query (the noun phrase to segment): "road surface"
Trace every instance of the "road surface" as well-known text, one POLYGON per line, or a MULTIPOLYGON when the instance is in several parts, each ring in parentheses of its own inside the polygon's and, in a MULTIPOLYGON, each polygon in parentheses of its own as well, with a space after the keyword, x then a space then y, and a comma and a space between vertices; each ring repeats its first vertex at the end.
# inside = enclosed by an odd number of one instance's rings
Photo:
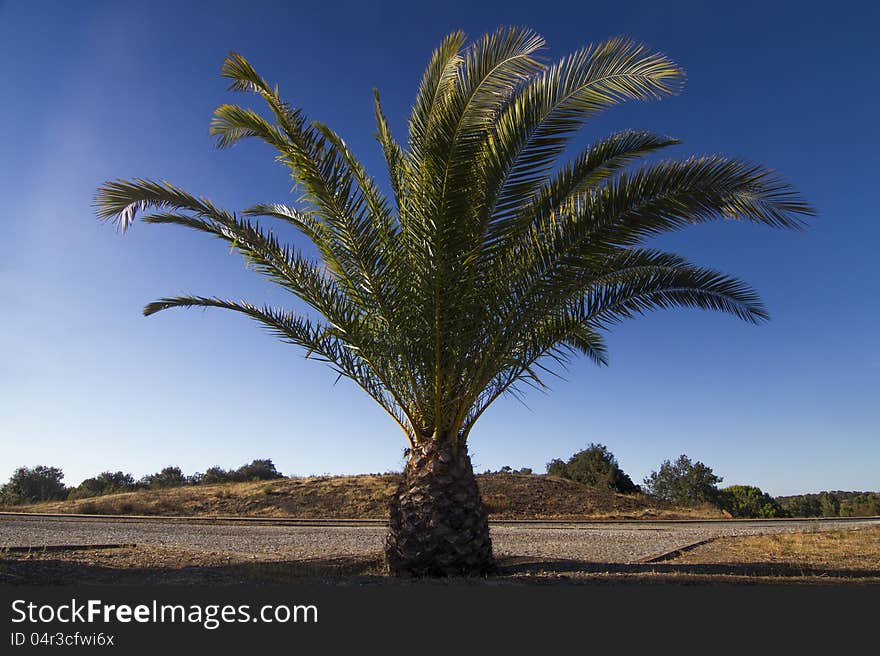
MULTIPOLYGON (((255 520, 244 519, 214 520, 203 518, 151 518, 0 514, 0 547, 36 547, 67 545, 126 544, 176 547, 264 559, 301 559, 340 556, 370 556, 380 553, 387 529, 383 521, 255 520)), ((825 530, 854 529, 880 525, 880 517, 812 520, 788 520, 565 522, 493 522, 491 528, 495 553, 499 556, 514 556, 547 560, 557 559, 615 563, 634 563, 713 537, 825 530)))

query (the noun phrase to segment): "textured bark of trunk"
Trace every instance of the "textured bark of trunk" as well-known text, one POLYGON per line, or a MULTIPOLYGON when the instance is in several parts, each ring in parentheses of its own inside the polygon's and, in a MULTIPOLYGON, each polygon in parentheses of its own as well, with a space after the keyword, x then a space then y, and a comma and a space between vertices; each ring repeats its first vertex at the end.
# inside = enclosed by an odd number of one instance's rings
POLYGON ((392 499, 390 511, 390 532, 385 545, 386 560, 391 573, 400 576, 470 576, 487 574, 495 569, 488 523, 488 514, 482 501, 466 446, 453 449, 449 444, 417 444, 411 451, 400 486, 392 499))

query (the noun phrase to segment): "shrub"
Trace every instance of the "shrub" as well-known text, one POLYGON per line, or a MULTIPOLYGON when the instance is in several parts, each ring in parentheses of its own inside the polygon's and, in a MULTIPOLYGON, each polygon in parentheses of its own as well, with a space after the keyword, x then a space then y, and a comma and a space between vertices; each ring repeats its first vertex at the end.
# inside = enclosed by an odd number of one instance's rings
POLYGON ((548 475, 556 476, 558 477, 567 478, 566 463, 562 460, 557 458, 550 461, 547 465, 546 470, 548 475))
POLYGON ((60 468, 43 466, 30 467, 19 467, 15 471, 7 484, 0 488, 0 497, 3 503, 11 505, 62 499, 67 496, 67 489, 63 483, 64 474, 60 468))
POLYGON ((821 516, 821 510, 818 495, 809 494, 789 497, 782 497, 777 500, 781 505, 787 515, 794 517, 816 517, 821 516))
POLYGON ((232 480, 231 473, 218 466, 214 466, 207 469, 202 475, 200 479, 200 484, 213 484, 230 482, 232 480))
POLYGON ((70 500, 74 500, 93 497, 104 494, 103 486, 98 482, 97 478, 89 478, 84 480, 76 487, 69 490, 67 498, 70 500))
POLYGON ((562 477, 594 487, 607 488, 623 493, 632 493, 640 491, 627 474, 621 470, 616 459, 606 446, 593 443, 585 449, 574 454, 567 462, 557 459, 551 461, 547 466, 548 474, 562 477))
POLYGON ((667 460, 662 463, 658 471, 654 472, 644 480, 644 485, 648 493, 659 499, 683 506, 691 506, 706 502, 717 503, 718 491, 717 486, 723 479, 715 475, 711 468, 700 462, 692 462, 686 455, 682 455, 673 463, 667 460))
POLYGON ((734 517, 743 518, 764 518, 783 517, 785 513, 779 503, 772 497, 757 487, 744 485, 733 485, 720 490, 717 497, 719 506, 728 512, 734 517))
POLYGON ((845 492, 840 494, 840 508, 839 512, 840 516, 880 516, 880 493, 866 492, 845 492))
POLYGON ((120 471, 114 472, 103 472, 95 477, 86 479, 79 484, 76 488, 71 489, 68 495, 68 499, 80 499, 118 492, 130 491, 137 488, 137 484, 131 474, 120 471))
POLYGON ((187 478, 179 467, 173 466, 163 468, 160 472, 141 478, 139 485, 153 489, 169 488, 182 486, 187 484, 187 478))
POLYGON ((270 480, 284 477, 276 468, 271 459, 257 459, 246 465, 244 465, 234 472, 234 480, 243 481, 270 480))
POLYGON ((533 474, 533 470, 531 468, 525 467, 519 469, 515 469, 510 466, 502 466, 499 470, 495 471, 488 469, 485 470, 482 475, 505 474, 510 474, 529 475, 533 474))
POLYGON ((880 493, 876 492, 836 491, 830 492, 826 491, 816 494, 808 494, 784 497, 779 497, 777 500, 788 515, 798 517, 842 516, 846 517, 857 516, 875 516, 880 515, 880 493))
POLYGON ((826 517, 832 517, 839 516, 840 508, 840 501, 837 496, 827 492, 822 492, 819 496, 819 500, 821 516, 826 517))
POLYGON ((271 459, 257 459, 234 470, 226 470, 218 466, 209 467, 204 474, 198 474, 193 477, 193 484, 212 484, 234 482, 243 482, 283 478, 283 474, 279 473, 271 459))

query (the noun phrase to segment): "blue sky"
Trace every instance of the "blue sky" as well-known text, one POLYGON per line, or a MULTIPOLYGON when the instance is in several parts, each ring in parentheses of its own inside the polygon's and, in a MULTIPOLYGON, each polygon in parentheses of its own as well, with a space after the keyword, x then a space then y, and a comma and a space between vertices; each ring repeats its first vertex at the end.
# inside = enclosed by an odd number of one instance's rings
POLYGON ((622 325, 608 336, 612 364, 602 370, 580 360, 548 394, 529 394, 526 407, 509 398, 494 405, 471 435, 476 469, 543 466, 593 442, 605 443, 636 481, 681 452, 706 463, 729 483, 755 484, 774 494, 840 489, 880 489, 880 383, 876 183, 878 164, 877 10, 875 3, 542 3, 486 2, 310 3, 0 2, 0 55, 5 64, 0 117, 0 212, 5 245, 0 268, 0 481, 21 465, 48 464, 63 467, 70 485, 106 469, 124 469, 138 476, 175 463, 188 472, 268 457, 289 474, 354 473, 393 470, 402 466, 403 435, 364 394, 241 317, 221 312, 172 311, 144 319, 141 306, 160 296, 189 293, 281 302, 285 300, 217 242, 173 227, 137 225, 124 239, 95 219, 91 203, 96 187, 107 178, 162 177, 230 208, 290 199, 288 175, 258 143, 216 152, 206 132, 213 107, 230 98, 217 71, 227 51, 240 51, 297 106, 338 130, 372 173, 385 180, 371 113, 371 89, 378 86, 393 128, 400 137, 423 65, 442 36, 459 27, 476 36, 501 24, 528 24, 546 37, 553 58, 605 37, 626 34, 666 52, 688 70, 687 88, 675 99, 618 107, 586 125, 579 144, 628 127, 655 130, 684 140, 671 154, 724 153, 760 162, 782 172, 820 211, 810 230, 797 234, 738 224, 703 226, 663 238, 662 245, 749 281, 760 291, 774 319, 758 328, 725 316, 693 311, 660 312, 622 325))

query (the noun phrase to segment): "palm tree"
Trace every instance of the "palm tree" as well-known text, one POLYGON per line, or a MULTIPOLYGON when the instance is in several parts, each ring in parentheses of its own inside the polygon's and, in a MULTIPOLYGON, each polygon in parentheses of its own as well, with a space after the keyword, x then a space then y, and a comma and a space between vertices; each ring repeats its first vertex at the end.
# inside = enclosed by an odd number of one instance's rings
POLYGON ((307 312, 200 295, 164 298, 145 306, 145 316, 173 307, 217 307, 245 314, 361 386, 398 424, 408 442, 406 470, 391 505, 386 557, 392 573, 420 575, 475 574, 494 568, 487 516, 472 470, 466 443, 478 419, 501 395, 544 386, 541 376, 579 353, 605 365, 604 328, 651 309, 678 306, 719 310, 756 324, 768 316, 757 295, 743 282, 643 244, 650 237, 693 224, 719 219, 741 219, 781 228, 797 228, 812 211, 791 187, 766 168, 716 155, 673 161, 636 161, 679 141, 641 131, 621 131, 587 147, 561 169, 555 163, 579 127, 598 111, 625 101, 655 99, 676 93, 684 73, 667 57, 621 37, 590 46, 546 67, 537 56, 545 41, 528 28, 504 28, 468 44, 460 31, 446 37, 431 57, 415 98, 406 145, 395 140, 375 93, 376 136, 386 159, 393 199, 389 201, 336 132, 292 107, 240 54, 231 54, 221 68, 231 90, 256 94, 267 105, 265 114, 229 103, 217 107, 209 130, 222 149, 248 138, 258 138, 273 147, 303 194, 297 205, 260 204, 235 214, 167 183, 141 179, 105 182, 96 195, 97 215, 125 230, 141 212, 146 223, 182 225, 218 237, 247 258, 255 269, 305 303, 307 312), (276 219, 294 225, 315 249, 316 258, 282 242, 255 217, 276 219))

